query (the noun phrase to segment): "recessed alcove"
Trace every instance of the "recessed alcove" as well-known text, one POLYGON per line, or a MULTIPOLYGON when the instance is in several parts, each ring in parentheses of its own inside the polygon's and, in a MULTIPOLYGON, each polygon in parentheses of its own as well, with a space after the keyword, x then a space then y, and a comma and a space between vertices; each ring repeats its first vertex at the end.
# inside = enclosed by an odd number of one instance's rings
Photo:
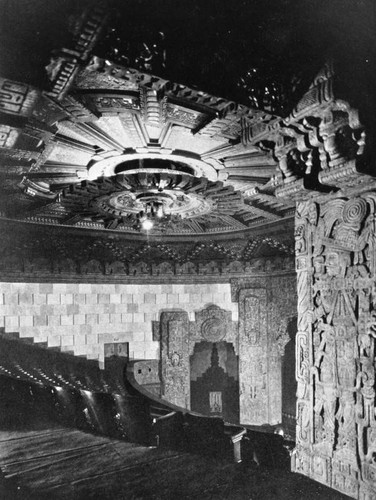
POLYGON ((234 348, 232 344, 224 341, 214 342, 203 341, 195 344, 193 355, 190 356, 190 382, 191 410, 211 416, 219 416, 230 422, 239 422, 239 376, 238 357, 235 353, 234 348))

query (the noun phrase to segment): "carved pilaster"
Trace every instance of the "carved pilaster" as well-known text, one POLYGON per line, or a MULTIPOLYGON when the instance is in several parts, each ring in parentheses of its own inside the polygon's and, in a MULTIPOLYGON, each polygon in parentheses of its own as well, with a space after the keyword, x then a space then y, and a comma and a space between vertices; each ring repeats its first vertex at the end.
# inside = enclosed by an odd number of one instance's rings
POLYGON ((269 422, 268 407, 267 369, 268 371, 267 350, 267 292, 265 288, 249 288, 240 290, 239 295, 239 351, 240 363, 239 372, 240 394, 240 415, 241 423, 252 425, 261 425, 269 422))
POLYGON ((294 469, 338 490, 354 498, 376 498, 374 458, 376 451, 375 386, 375 288, 373 284, 375 277, 375 221, 376 193, 370 192, 354 198, 336 198, 320 205, 309 202, 301 203, 298 207, 296 221, 296 257, 298 288, 298 324, 296 373, 298 384, 296 455, 294 469))
POLYGON ((280 423, 282 418, 282 358, 285 346, 289 339, 287 332, 287 323, 296 307, 295 288, 296 284, 294 275, 278 276, 269 275, 264 277, 252 277, 231 279, 232 300, 239 302, 239 350, 240 366, 239 370, 240 392, 240 418, 242 423, 251 425, 274 424, 280 423))
POLYGON ((172 403, 181 407, 190 408, 190 384, 189 351, 189 344, 188 333, 189 329, 188 314, 183 311, 166 311, 161 314, 160 325, 161 349, 162 394, 163 397, 172 403))

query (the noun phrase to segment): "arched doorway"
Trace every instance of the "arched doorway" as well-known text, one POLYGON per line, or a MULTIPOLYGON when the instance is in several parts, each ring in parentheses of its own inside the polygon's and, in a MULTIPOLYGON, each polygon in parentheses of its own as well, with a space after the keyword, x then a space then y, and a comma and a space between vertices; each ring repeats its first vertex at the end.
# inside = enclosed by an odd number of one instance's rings
POLYGON ((239 423, 239 388, 238 365, 238 356, 236 356, 233 345, 230 343, 222 341, 214 343, 212 342, 204 341, 195 344, 193 355, 190 358, 190 378, 191 410, 199 412, 206 415, 222 417, 225 421, 239 423))

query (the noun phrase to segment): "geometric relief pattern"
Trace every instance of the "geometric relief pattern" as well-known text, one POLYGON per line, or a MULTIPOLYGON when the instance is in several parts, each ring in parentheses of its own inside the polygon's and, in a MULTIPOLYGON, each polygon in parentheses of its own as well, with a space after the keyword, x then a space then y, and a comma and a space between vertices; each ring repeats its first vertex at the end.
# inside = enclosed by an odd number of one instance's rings
POLYGON ((296 449, 293 455, 293 469, 352 497, 367 500, 376 499, 376 429, 375 406, 376 272, 375 224, 376 193, 370 192, 355 198, 338 198, 319 205, 311 201, 299 203, 297 210, 295 235, 298 300, 298 332, 296 340, 296 376, 298 384, 296 449))

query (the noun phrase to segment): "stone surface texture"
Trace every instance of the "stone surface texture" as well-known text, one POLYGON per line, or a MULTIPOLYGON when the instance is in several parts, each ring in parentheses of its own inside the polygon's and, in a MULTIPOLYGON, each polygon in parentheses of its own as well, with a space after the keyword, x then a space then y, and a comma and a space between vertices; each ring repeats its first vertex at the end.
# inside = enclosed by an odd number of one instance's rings
POLYGON ((304 202, 298 205, 296 219, 296 257, 298 300, 298 331, 296 341, 296 372, 298 384, 297 419, 297 443, 293 461, 293 469, 355 498, 370 500, 376 498, 375 478, 376 434, 375 405, 375 223, 376 192, 365 192, 359 196, 347 197, 338 196, 324 203, 304 202))

